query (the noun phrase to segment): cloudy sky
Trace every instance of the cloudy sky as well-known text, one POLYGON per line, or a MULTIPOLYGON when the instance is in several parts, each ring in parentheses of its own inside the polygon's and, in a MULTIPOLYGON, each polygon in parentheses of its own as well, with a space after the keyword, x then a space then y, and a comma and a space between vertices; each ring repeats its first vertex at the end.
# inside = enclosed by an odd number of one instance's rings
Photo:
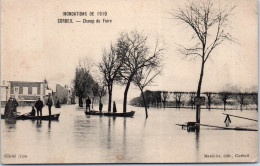
MULTIPOLYGON (((97 65, 101 59, 102 53, 102 49, 106 48, 118 38, 120 32, 128 32, 135 29, 142 31, 148 35, 151 44, 157 36, 166 43, 164 55, 164 67, 163 74, 157 78, 153 86, 146 88, 154 90, 165 90, 196 91, 200 69, 200 63, 199 59, 192 60, 186 58, 177 51, 180 45, 189 45, 192 36, 191 29, 172 19, 170 13, 175 9, 184 5, 184 1, 180 2, 177 0, 145 0, 135 1, 125 0, 101 1, 83 0, 74 1, 64 0, 3 0, 1 14, 1 80, 25 80, 30 81, 47 79, 51 85, 55 85, 56 83, 65 84, 71 84, 71 80, 74 78, 75 70, 80 58, 86 57, 97 65), (112 19, 112 23, 89 24, 77 23, 75 21, 85 19, 104 19, 112 19), (78 16, 66 17, 61 14, 66 11, 71 12, 96 12, 94 16, 78 16), (72 24, 59 24, 57 19, 70 18, 75 22, 72 24), (106 11, 108 15, 105 17, 96 16, 97 11, 106 11)), ((235 1, 231 0, 219 1, 216 0, 215 3, 222 6, 237 5, 230 20, 231 33, 237 40, 239 44, 226 42, 215 50, 207 62, 202 87, 202 91, 217 91, 221 90, 228 84, 238 86, 242 88, 248 88, 257 85, 258 77, 258 64, 257 43, 258 37, 257 30, 258 16, 257 0, 241 0, 235 1)), ((124 86, 116 86, 114 96, 116 100, 122 98, 124 86)), ((139 95, 138 89, 131 85, 129 98, 139 95)))

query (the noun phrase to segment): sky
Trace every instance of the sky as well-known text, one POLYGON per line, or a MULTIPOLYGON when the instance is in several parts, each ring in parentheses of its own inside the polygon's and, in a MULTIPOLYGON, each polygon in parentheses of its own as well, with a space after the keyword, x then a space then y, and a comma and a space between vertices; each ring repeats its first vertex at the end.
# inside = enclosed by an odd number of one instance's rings
MULTIPOLYGON (((171 0, 142 0, 136 1, 124 0, 114 0, 110 1, 102 0, 98 1, 90 0, 80 0, 76 1, 64 0, 3 0, 1 8, 1 80, 11 80, 38 81, 46 78, 53 89, 57 83, 62 85, 71 84, 75 74, 75 69, 80 59, 84 58, 91 59, 92 64, 98 64, 102 56, 102 50, 109 47, 110 44, 115 42, 121 32, 129 32, 135 29, 142 32, 148 36, 149 43, 151 47, 154 45, 155 38, 157 37, 166 43, 165 47, 163 63, 164 65, 163 74, 157 77, 153 85, 145 89, 154 90, 185 91, 196 91, 199 78, 200 68, 201 63, 199 59, 190 59, 178 53, 179 45, 190 45, 192 34, 190 28, 172 19, 171 12, 184 6, 185 1, 171 0), (76 23, 75 20, 90 19, 104 19, 112 19, 112 23, 76 23), (96 16, 63 16, 62 12, 72 12, 76 11, 83 12, 94 12, 96 16), (73 24, 58 23, 57 19, 66 19, 64 18, 73 19, 73 24), (97 16, 95 12, 106 11, 108 16, 97 16)), ((202 87, 202 91, 220 91, 228 85, 232 85, 240 87, 243 89, 258 85, 258 9, 257 0, 240 0, 234 1, 232 0, 218 1, 213 2, 222 7, 237 5, 230 19, 230 31, 233 37, 235 37, 238 43, 225 42, 220 46, 215 49, 206 64, 202 87)), ((116 85, 114 89, 114 100, 118 100, 122 99, 124 87, 116 85)), ((129 100, 133 97, 139 96, 140 92, 137 88, 132 85, 129 92, 129 100)))

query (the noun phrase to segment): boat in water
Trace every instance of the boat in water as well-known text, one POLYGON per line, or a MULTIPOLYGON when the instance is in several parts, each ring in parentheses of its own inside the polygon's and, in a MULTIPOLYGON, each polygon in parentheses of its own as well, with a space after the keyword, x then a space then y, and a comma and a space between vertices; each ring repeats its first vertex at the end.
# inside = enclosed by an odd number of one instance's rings
POLYGON ((121 117, 133 117, 135 113, 135 111, 128 112, 124 113, 120 113, 106 112, 102 113, 104 112, 94 111, 85 111, 85 114, 88 115, 93 115, 106 116, 121 117))
MULTIPOLYGON (((56 114, 50 115, 52 116, 46 115, 41 117, 39 116, 40 117, 36 116, 32 116, 28 114, 23 114, 25 115, 18 115, 14 117, 12 117, 12 119, 21 120, 59 120, 59 118, 60 114, 56 114)), ((1 114, 1 119, 5 119, 5 115, 1 114)))

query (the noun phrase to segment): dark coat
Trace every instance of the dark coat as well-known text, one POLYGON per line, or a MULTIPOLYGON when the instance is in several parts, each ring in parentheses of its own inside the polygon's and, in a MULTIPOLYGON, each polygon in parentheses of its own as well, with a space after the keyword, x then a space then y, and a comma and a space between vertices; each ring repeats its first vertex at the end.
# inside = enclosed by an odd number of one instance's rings
POLYGON ((32 115, 30 116, 35 116, 35 112, 36 112, 34 108, 33 108, 30 114, 32 115))
POLYGON ((52 99, 48 98, 48 99, 46 106, 47 104, 50 108, 53 104, 52 99))
POLYGON ((99 110, 102 111, 103 105, 102 103, 99 103, 99 110))
POLYGON ((11 116, 14 108, 14 104, 12 100, 8 100, 8 101, 5 106, 5 110, 4 113, 5 117, 7 117, 11 116))
POLYGON ((18 100, 13 100, 14 111, 13 109, 13 111, 17 112, 17 108, 19 105, 17 101, 18 100))
POLYGON ((41 100, 37 100, 39 101, 36 101, 35 106, 37 110, 41 110, 43 107, 43 102, 41 100))
POLYGON ((89 107, 91 103, 91 101, 88 97, 88 99, 86 99, 86 106, 89 107))

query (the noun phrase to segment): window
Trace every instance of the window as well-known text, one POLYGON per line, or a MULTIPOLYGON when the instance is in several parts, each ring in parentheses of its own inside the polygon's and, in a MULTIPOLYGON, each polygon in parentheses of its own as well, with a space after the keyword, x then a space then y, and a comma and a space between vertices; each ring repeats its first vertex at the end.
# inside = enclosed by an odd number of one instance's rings
POLYGON ((12 94, 19 94, 19 87, 14 87, 14 93, 12 94))
POLYGON ((28 87, 23 87, 23 94, 28 95, 28 87))
POLYGON ((35 95, 37 94, 37 87, 32 87, 32 94, 35 95))

